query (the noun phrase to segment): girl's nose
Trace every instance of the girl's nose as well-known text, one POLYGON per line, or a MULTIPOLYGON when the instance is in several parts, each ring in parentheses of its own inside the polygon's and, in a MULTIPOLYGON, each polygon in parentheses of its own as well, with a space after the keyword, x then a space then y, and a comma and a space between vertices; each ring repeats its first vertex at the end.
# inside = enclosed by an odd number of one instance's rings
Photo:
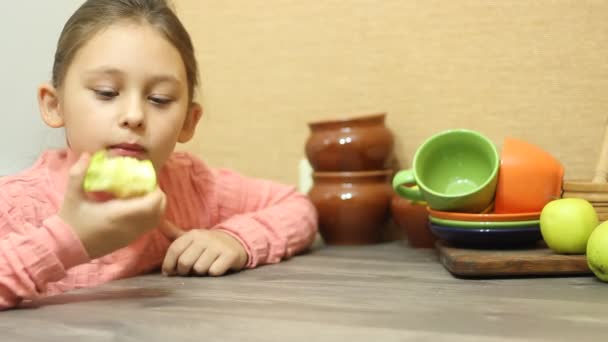
POLYGON ((137 104, 137 105, 133 104, 122 117, 120 123, 122 127, 134 129, 135 128, 142 128, 144 125, 144 114, 141 106, 137 104))

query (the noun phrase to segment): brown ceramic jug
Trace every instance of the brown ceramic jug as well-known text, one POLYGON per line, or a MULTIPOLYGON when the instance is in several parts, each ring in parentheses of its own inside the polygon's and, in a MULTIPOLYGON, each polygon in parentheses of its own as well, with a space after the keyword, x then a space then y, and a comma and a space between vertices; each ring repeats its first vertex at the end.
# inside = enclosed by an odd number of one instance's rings
POLYGON ((316 171, 326 172, 331 171, 349 171, 382 170, 390 168, 394 141, 392 133, 385 125, 386 113, 379 113, 349 119, 313 122, 308 124, 311 132, 305 146, 306 155, 312 167, 316 171))
POLYGON ((370 244, 380 242, 383 231, 390 216, 390 200, 393 192, 390 183, 393 172, 392 170, 383 170, 379 171, 357 172, 317 172, 313 173, 314 184, 309 193, 309 197, 317 209, 319 217, 319 231, 326 244, 335 245, 353 245, 370 244))
POLYGON ((401 228, 410 246, 418 248, 433 248, 437 239, 430 230, 428 224, 428 212, 426 208, 426 203, 422 202, 413 202, 394 193, 391 203, 391 211, 393 219, 397 225, 401 228))

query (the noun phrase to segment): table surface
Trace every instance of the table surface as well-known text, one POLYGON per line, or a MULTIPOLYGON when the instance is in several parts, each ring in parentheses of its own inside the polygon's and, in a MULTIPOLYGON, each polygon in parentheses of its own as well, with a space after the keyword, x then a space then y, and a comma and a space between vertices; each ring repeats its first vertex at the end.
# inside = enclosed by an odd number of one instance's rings
POLYGON ((460 279, 453 276, 442 267, 434 250, 413 249, 400 241, 376 245, 353 247, 316 247, 309 253, 284 262, 217 278, 205 277, 196 278, 168 277, 155 274, 112 282, 95 288, 79 290, 25 304, 23 308, 1 312, 0 331, 1 341, 337 341, 577 341, 594 341, 608 337, 608 285, 591 276, 512 279, 460 279))

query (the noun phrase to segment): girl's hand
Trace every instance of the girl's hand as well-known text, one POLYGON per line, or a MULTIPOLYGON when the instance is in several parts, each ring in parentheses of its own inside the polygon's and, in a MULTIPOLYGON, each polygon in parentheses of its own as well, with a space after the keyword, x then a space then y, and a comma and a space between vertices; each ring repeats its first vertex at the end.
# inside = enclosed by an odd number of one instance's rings
POLYGON ((225 274, 228 270, 236 271, 240 270, 246 265, 247 259, 247 254, 241 243, 230 235, 222 231, 217 230, 195 229, 185 232, 166 220, 161 226, 161 229, 166 236, 171 239, 175 239, 167 251, 162 267, 162 272, 166 275, 179 275, 183 276, 192 275, 206 275, 219 276, 225 274))
POLYGON ((158 187, 152 192, 140 197, 125 199, 114 199, 104 202, 92 200, 88 198, 82 187, 83 181, 90 159, 89 154, 83 154, 71 169, 66 192, 59 216, 64 222, 70 225, 82 242, 89 256, 94 259, 126 246, 143 234, 159 225, 165 209, 165 195, 158 187))

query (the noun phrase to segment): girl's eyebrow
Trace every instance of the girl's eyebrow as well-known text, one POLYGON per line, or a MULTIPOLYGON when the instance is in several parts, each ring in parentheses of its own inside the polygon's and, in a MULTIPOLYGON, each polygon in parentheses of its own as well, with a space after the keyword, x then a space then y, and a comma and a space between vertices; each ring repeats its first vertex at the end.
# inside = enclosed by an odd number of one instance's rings
POLYGON ((155 75, 150 78, 151 82, 152 83, 156 84, 161 83, 170 83, 176 85, 180 84, 180 82, 178 78, 172 75, 166 74, 158 74, 160 75, 155 75))
MULTIPOLYGON (((89 76, 103 75, 118 76, 124 76, 125 73, 121 70, 113 67, 107 67, 104 66, 85 71, 85 74, 89 76)), ((151 83, 172 83, 176 85, 180 83, 179 79, 175 76, 170 74, 157 74, 150 77, 151 83)))
POLYGON ((85 74, 94 76, 95 75, 105 74, 106 75, 120 76, 124 74, 120 69, 109 67, 101 66, 103 67, 100 67, 88 70, 85 71, 85 74))

